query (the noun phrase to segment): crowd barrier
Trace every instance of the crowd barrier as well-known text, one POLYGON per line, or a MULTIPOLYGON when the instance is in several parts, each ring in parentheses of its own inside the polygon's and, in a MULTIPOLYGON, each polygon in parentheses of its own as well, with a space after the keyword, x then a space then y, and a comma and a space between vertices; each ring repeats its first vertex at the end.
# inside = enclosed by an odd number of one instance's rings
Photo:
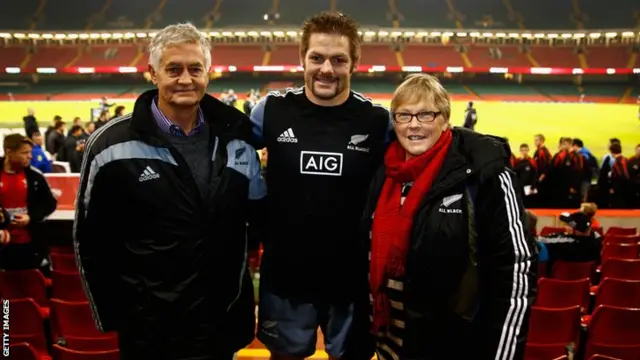
MULTIPOLYGON (((51 189, 56 189, 59 194, 57 211, 48 219, 53 220, 74 220, 75 202, 80 179, 79 174, 66 174, 45 174, 51 189)), ((636 227, 640 228, 640 210, 628 210, 604 209, 598 211, 596 218, 605 229, 611 226, 636 227)), ((538 218, 538 230, 545 226, 559 226, 558 215, 562 212, 573 212, 577 209, 530 209, 538 218)))

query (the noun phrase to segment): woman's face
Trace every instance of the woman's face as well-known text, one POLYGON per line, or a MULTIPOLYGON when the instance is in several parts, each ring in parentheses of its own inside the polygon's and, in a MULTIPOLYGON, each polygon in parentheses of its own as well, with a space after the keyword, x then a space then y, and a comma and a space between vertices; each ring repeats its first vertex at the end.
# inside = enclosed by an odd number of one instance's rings
POLYGON ((393 124, 395 132, 400 143, 407 153, 407 159, 421 155, 431 148, 437 141, 441 135, 448 127, 448 123, 433 102, 425 100, 421 100, 418 102, 413 102, 401 104, 394 113, 394 120, 393 124))

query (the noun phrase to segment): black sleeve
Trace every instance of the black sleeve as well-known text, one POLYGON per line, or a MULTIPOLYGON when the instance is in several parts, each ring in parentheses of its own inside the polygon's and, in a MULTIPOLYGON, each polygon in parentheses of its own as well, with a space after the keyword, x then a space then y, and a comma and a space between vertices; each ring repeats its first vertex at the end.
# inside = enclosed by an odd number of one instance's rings
POLYGON ((30 222, 35 222, 33 223, 41 222, 48 216, 56 210, 57 205, 57 201, 53 195, 47 181, 40 171, 34 168, 30 170, 36 173, 34 175, 37 179, 38 185, 35 191, 34 205, 29 207, 29 212, 30 222))
POLYGON ((512 171, 506 169, 496 177, 485 182, 479 189, 476 204, 478 208, 478 260, 481 277, 480 282, 481 303, 474 325, 477 331, 479 351, 478 358, 486 359, 507 360, 523 358, 528 328, 528 316, 536 294, 537 252, 533 236, 529 233, 521 195, 517 188, 517 181, 512 171))
POLYGON ((94 320, 98 329, 104 332, 115 330, 119 315, 117 299, 118 290, 117 275, 109 269, 113 267, 109 243, 115 231, 114 215, 118 213, 117 200, 113 199, 113 186, 109 179, 109 175, 106 169, 92 169, 92 163, 95 157, 104 149, 95 143, 100 141, 100 133, 98 136, 89 140, 85 149, 85 156, 81 168, 80 184, 77 195, 75 220, 73 230, 73 237, 76 255, 76 259, 85 291, 90 304, 94 320))

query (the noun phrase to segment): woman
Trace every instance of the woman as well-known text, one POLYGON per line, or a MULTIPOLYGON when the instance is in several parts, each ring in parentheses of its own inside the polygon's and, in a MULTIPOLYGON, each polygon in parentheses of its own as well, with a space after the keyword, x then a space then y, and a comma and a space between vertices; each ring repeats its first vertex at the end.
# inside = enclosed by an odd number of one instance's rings
POLYGON ((519 189, 512 171, 506 169, 511 154, 505 141, 460 128, 451 128, 449 122, 451 112, 450 97, 436 78, 425 74, 415 74, 408 77, 396 90, 391 103, 397 140, 391 143, 385 155, 384 167, 378 171, 371 188, 370 200, 365 213, 366 225, 371 231, 370 283, 373 302, 373 331, 377 338, 377 352, 380 359, 522 359, 528 324, 527 317, 535 293, 536 277, 536 253, 534 241, 527 228, 519 189))

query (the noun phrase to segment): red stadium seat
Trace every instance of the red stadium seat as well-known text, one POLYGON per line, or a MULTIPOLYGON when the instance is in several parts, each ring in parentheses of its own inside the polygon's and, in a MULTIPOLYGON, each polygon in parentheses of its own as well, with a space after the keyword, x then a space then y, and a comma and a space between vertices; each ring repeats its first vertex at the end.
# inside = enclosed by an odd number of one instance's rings
POLYGON ((71 246, 53 246, 49 247, 49 253, 52 254, 59 254, 74 255, 74 248, 71 246))
POLYGON ((601 257, 601 261, 604 262, 609 259, 613 258, 626 259, 637 259, 638 257, 640 246, 637 244, 607 244, 603 246, 601 257))
POLYGON ((538 282, 538 295, 535 302, 535 306, 545 308, 565 308, 575 306, 580 306, 582 312, 588 311, 590 284, 588 279, 574 280, 565 280, 542 278, 538 282))
POLYGON ((636 280, 627 280, 611 278, 605 278, 598 287, 595 298, 595 307, 601 305, 605 305, 628 308, 636 308, 640 309, 640 281, 636 280))
POLYGON ((624 359, 640 359, 640 320, 640 309, 621 308, 604 305, 600 305, 596 309, 589 324, 587 332, 587 341, 585 355, 587 359, 596 354, 604 355, 624 359))
POLYGON ((608 235, 604 237, 603 245, 612 244, 638 244, 640 241, 640 235, 627 235, 611 234, 613 235, 608 235))
POLYGON ((70 302, 57 299, 52 299, 52 322, 54 323, 53 330, 54 336, 63 338, 69 348, 80 350, 109 350, 117 348, 117 333, 102 333, 96 327, 91 312, 90 306, 88 302, 70 302))
MULTIPOLYGON (((47 298, 47 288, 51 283, 50 279, 45 278, 43 274, 37 269, 31 270, 22 270, 0 271, 0 289, 2 289, 2 296, 7 299, 14 299, 31 298, 42 308, 48 308, 49 302, 47 298)), ((48 310, 43 310, 43 314, 45 317, 48 310)))
POLYGON ((11 321, 11 341, 15 343, 25 342, 31 345, 39 354, 47 355, 47 346, 44 328, 44 323, 45 319, 35 301, 31 299, 14 299, 10 301, 10 319, 19 319, 19 321, 11 321))
POLYGON ((55 254, 51 253, 50 256, 51 261, 52 269, 56 271, 69 272, 79 272, 75 256, 71 254, 55 254))
POLYGON ((588 277, 593 284, 593 277, 595 270, 595 262, 574 262, 556 261, 553 267, 552 272, 552 278, 564 280, 580 280, 588 277))
POLYGON ((531 315, 529 325, 529 330, 525 352, 525 359, 529 360, 542 359, 551 359, 563 356, 566 352, 567 346, 571 344, 577 350, 581 330, 580 325, 580 307, 576 306, 556 309, 551 309, 534 306, 531 311, 531 315))
POLYGON ((597 354, 595 354, 588 359, 591 360, 624 360, 622 359, 616 358, 603 355, 597 354))
POLYGON ((613 226, 608 228, 605 234, 606 235, 633 235, 637 234, 637 228, 633 227, 621 227, 613 226))
POLYGON ((18 343, 10 344, 9 353, 11 360, 51 360, 51 357, 47 354, 41 354, 33 347, 29 343, 25 342, 18 343))
POLYGON ((600 275, 603 279, 608 277, 611 278, 623 279, 632 280, 640 280, 640 259, 617 259, 609 259, 604 262, 602 266, 600 275))
POLYGON ((72 301, 85 302, 87 299, 80 276, 77 272, 67 273, 69 272, 52 271, 51 275, 52 283, 52 297, 58 299, 68 301, 72 301))
POLYGON ((97 351, 81 351, 73 350, 57 345, 53 345, 53 353, 56 360, 119 360, 119 350, 97 351))

